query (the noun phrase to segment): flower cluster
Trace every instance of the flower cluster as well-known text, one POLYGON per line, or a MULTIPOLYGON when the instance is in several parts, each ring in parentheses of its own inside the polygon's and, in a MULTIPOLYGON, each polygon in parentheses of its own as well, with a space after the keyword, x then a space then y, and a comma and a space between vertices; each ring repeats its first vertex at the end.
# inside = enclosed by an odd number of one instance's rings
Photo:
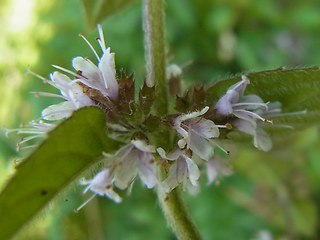
MULTIPOLYGON (((46 132, 52 130, 59 120, 69 117, 73 111, 86 106, 96 106, 105 112, 107 119, 106 126, 112 136, 123 142, 122 147, 113 154, 107 153, 101 153, 104 158, 104 168, 90 180, 83 179, 81 183, 86 186, 84 193, 90 190, 94 194, 76 210, 81 208, 96 195, 105 196, 117 202, 122 202, 117 190, 130 189, 138 177, 149 188, 157 187, 164 192, 168 193, 180 185, 191 192, 197 192, 199 188, 198 181, 201 175, 201 169, 205 167, 209 185, 221 175, 230 175, 232 171, 228 168, 226 160, 216 155, 214 149, 219 148, 228 155, 230 153, 218 144, 218 140, 222 131, 226 132, 238 130, 253 136, 254 146, 264 151, 270 150, 272 146, 271 139, 263 129, 264 124, 274 124, 269 118, 281 112, 281 104, 277 102, 271 103, 265 102, 257 95, 243 95, 250 80, 242 74, 242 80, 231 86, 221 98, 210 106, 202 106, 198 108, 172 114, 164 117, 156 116, 152 109, 154 89, 144 85, 139 93, 139 101, 135 98, 133 76, 126 77, 123 72, 121 78, 117 78, 114 57, 105 43, 102 28, 98 25, 100 38, 96 38, 103 53, 100 57, 94 48, 84 36, 80 35, 89 45, 97 59, 97 65, 88 59, 80 56, 73 58, 72 62, 75 72, 53 65, 57 69, 64 72, 55 71, 50 76, 50 80, 42 78, 47 83, 58 89, 61 95, 40 92, 36 95, 63 98, 63 102, 50 106, 43 110, 39 122, 31 122, 29 127, 12 130, 22 134, 32 134, 20 142, 19 146, 24 143, 36 138, 44 136, 46 132), (161 132, 164 128, 170 135, 169 139, 175 139, 171 147, 163 146, 156 140, 157 132, 161 132), (167 175, 165 179, 159 179, 157 168, 163 168, 167 175), (223 123, 216 124, 216 119, 225 119, 223 123), (72 80, 66 73, 73 76, 72 80), (213 111, 215 117, 210 116, 213 111)), ((166 69, 168 81, 173 78, 177 82, 183 73, 177 66, 166 69)))

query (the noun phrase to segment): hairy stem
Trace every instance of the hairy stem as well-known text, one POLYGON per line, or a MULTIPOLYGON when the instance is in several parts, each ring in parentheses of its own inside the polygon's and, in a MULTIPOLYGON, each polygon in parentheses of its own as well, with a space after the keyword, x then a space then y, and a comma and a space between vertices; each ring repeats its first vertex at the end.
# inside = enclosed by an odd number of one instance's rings
POLYGON ((164 0, 144 0, 143 5, 143 24, 145 36, 145 48, 147 75, 146 84, 150 87, 155 86, 156 92, 155 104, 156 110, 159 115, 165 115, 168 110, 168 89, 165 77, 165 51, 164 28, 164 0))
MULTIPOLYGON (((167 194, 162 191, 159 187, 157 191, 159 201, 163 211, 169 224, 179 240, 198 240, 202 239, 196 227, 192 221, 190 217, 186 207, 181 198, 178 189, 173 190, 167 194)), ((159 168, 159 171, 162 178, 166 177, 166 172, 162 169, 159 168)))

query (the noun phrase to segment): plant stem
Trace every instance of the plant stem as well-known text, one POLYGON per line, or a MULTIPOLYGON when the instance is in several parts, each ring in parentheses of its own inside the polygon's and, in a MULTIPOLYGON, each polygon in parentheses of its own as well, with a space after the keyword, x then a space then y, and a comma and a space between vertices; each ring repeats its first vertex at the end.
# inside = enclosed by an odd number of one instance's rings
MULTIPOLYGON (((190 217, 186 207, 181 198, 179 192, 177 188, 173 190, 168 194, 163 192, 159 186, 157 193, 159 202, 166 217, 167 221, 176 235, 179 240, 200 240, 202 239, 196 227, 192 221, 190 217)), ((166 171, 161 167, 159 165, 158 172, 162 181, 167 175, 166 171)))
MULTIPOLYGON (((143 14, 145 38, 146 65, 147 69, 147 76, 146 83, 149 88, 155 86, 156 95, 155 100, 156 113, 159 115, 165 115, 168 111, 168 87, 165 76, 165 51, 164 28, 164 0, 144 0, 143 5, 143 14)), ((196 228, 189 217, 186 207, 180 198, 177 190, 176 189, 167 194, 163 192, 159 187, 158 190, 158 198, 165 215, 168 221, 179 240, 199 240, 201 238, 196 228)), ((166 171, 159 165, 159 171, 162 181, 167 175, 166 171)))
POLYGON ((166 82, 165 73, 165 51, 164 28, 164 0, 144 0, 143 5, 143 24, 145 35, 145 49, 147 77, 146 82, 147 86, 151 87, 155 86, 156 91, 155 106, 157 114, 161 115, 165 115, 168 110, 168 87, 166 82))
POLYGON ((202 239, 197 229, 190 218, 185 205, 180 197, 177 189, 173 189, 169 194, 165 194, 160 190, 158 190, 158 197, 162 207, 164 213, 168 221, 176 235, 179 240, 197 240, 202 239))

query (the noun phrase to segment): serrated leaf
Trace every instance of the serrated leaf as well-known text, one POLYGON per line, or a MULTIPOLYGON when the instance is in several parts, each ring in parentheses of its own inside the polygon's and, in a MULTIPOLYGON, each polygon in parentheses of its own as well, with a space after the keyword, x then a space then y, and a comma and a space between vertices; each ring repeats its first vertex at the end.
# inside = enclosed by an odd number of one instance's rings
POLYGON ((110 152, 117 149, 119 143, 107 137, 105 133, 105 117, 103 112, 97 108, 91 107, 78 110, 70 117, 49 133, 47 139, 19 165, 15 174, 9 181, 3 190, 0 195, 0 211, 1 215, 0 222, 0 239, 6 239, 10 237, 36 214, 54 197, 85 170, 101 159, 101 152, 110 152))
POLYGON ((136 0, 81 0, 85 15, 87 26, 92 27, 110 15, 111 15, 125 7, 134 2, 136 0))
MULTIPOLYGON (((300 114, 292 116, 278 117, 276 119, 276 123, 290 125, 300 129, 315 125, 320 123, 320 67, 315 67, 311 68, 292 69, 288 70, 280 69, 245 74, 250 80, 251 84, 249 84, 244 94, 257 94, 266 102, 281 101, 283 112, 293 112, 307 110, 307 114, 300 114)), ((207 100, 207 104, 210 105, 218 100, 227 90, 231 85, 241 80, 241 76, 237 76, 214 83, 206 92, 207 100)))

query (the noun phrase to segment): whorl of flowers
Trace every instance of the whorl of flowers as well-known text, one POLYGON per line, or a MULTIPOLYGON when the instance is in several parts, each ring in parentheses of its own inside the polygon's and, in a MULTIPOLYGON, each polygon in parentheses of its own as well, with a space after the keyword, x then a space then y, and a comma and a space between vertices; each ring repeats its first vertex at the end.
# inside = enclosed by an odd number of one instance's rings
MULTIPOLYGON (((225 94, 216 102, 212 102, 206 105, 204 100, 205 92, 203 88, 188 90, 185 96, 181 96, 175 91, 169 91, 176 94, 176 109, 189 98, 190 105, 185 105, 185 111, 172 110, 171 114, 164 116, 157 116, 153 108, 153 102, 155 95, 155 89, 144 84, 136 97, 134 82, 132 73, 128 78, 122 70, 119 78, 117 77, 113 52, 106 46, 101 26, 98 25, 99 35, 97 39, 102 51, 101 57, 84 36, 80 35, 89 45, 97 59, 97 65, 88 59, 80 56, 73 58, 72 63, 74 72, 55 65, 52 66, 65 73, 57 71, 50 74, 50 80, 42 78, 45 82, 58 89, 61 95, 39 92, 35 95, 63 98, 62 102, 43 109, 40 122, 32 122, 26 127, 19 129, 7 130, 29 135, 19 142, 19 147, 32 139, 42 137, 56 126, 57 122, 69 117, 75 110, 87 106, 95 106, 103 110, 107 118, 106 126, 110 135, 123 143, 122 147, 113 154, 101 153, 104 158, 104 168, 90 180, 83 179, 81 183, 87 186, 84 192, 90 190, 93 194, 78 210, 96 195, 105 196, 117 202, 122 200, 116 190, 130 188, 138 178, 149 188, 156 187, 167 193, 180 185, 185 189, 196 192, 199 187, 198 181, 202 173, 201 169, 206 169, 209 185, 219 176, 231 174, 227 161, 215 154, 215 148, 219 148, 228 155, 230 153, 217 143, 227 138, 230 131, 240 131, 253 136, 253 142, 255 147, 264 151, 270 150, 272 146, 271 139, 263 129, 265 125, 273 126, 273 121, 269 119, 275 114, 281 114, 281 103, 277 102, 272 103, 263 101, 257 94, 245 95, 245 90, 250 81, 245 74, 241 76, 242 80, 229 87, 225 94), (167 172, 167 176, 164 180, 159 178, 157 168, 162 168, 167 172), (164 144, 157 138, 174 139, 174 142, 164 144)), ((167 67, 167 76, 168 84, 172 82, 178 83, 181 79, 182 71, 177 65, 167 67)))

